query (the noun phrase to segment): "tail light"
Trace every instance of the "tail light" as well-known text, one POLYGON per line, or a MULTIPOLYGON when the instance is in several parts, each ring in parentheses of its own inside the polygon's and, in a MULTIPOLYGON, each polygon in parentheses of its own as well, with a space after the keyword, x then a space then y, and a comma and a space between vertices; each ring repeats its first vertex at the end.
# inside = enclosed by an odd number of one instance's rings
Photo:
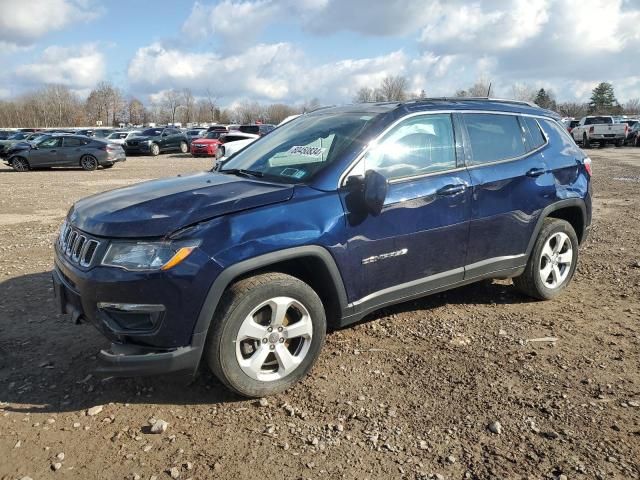
POLYGON ((591 126, 589 129, 589 133, 593 134, 594 132, 594 126, 591 126))
POLYGON ((592 160, 588 157, 587 157, 583 159, 583 164, 590 178, 592 175, 592 160))

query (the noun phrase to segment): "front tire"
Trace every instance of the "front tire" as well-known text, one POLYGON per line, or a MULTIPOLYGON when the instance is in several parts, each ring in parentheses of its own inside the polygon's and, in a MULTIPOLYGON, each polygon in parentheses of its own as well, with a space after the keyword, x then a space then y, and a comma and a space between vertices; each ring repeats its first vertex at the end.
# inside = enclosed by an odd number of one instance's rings
POLYGON ((542 300, 549 300, 560 294, 570 282, 574 274, 577 265, 579 244, 576 234, 571 224, 563 220, 552 218, 546 218, 536 240, 525 270, 522 275, 513 280, 516 287, 525 294, 531 297, 542 300))
POLYGON ((158 156, 160 153, 160 148, 157 144, 153 143, 155 144, 151 144, 150 148, 150 152, 153 157, 158 156))
POLYGON ((326 316, 321 300, 311 287, 297 278, 282 273, 265 273, 239 281, 227 289, 222 298, 211 325, 204 354, 209 367, 219 380, 236 393, 248 397, 258 397, 276 394, 289 388, 305 376, 318 358, 326 336, 326 316))
POLYGON ((11 162, 11 165, 14 170, 15 171, 20 172, 24 172, 29 171, 30 167, 28 162, 25 158, 19 157, 14 157, 11 162))
POLYGON ((589 139, 586 134, 585 132, 583 135, 583 143, 582 141, 583 147, 584 149, 588 149, 592 147, 591 146, 589 139))

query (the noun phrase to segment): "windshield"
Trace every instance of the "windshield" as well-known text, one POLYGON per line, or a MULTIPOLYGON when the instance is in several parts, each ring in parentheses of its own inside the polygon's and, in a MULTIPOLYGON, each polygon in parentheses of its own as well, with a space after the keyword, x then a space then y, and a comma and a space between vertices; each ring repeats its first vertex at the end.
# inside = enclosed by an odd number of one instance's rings
POLYGON ((210 139, 219 139, 221 135, 225 134, 227 132, 223 131, 214 131, 207 133, 207 134, 205 138, 210 139))
POLYGON ((377 114, 349 112, 351 113, 332 113, 305 115, 280 127, 258 141, 251 144, 231 157, 221 168, 221 172, 239 169, 259 173, 263 176, 291 183, 305 182, 338 158, 346 149, 350 147, 368 125, 376 118, 377 114))
POLYGON ((155 128, 153 129, 148 129, 142 132, 142 136, 157 136, 161 135, 162 131, 162 129, 159 129, 155 128))
POLYGON ((614 122, 613 121, 612 117, 602 116, 600 117, 590 117, 586 119, 585 124, 586 125, 608 124, 612 124, 614 122))
POLYGON ((21 140, 26 138, 26 134, 22 133, 18 133, 14 134, 7 139, 11 140, 21 140))

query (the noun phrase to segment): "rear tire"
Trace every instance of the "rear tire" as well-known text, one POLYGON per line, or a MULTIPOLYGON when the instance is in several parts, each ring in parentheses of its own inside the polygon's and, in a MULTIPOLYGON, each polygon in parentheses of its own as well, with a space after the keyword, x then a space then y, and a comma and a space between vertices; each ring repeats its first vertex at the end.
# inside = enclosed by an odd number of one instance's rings
POLYGON ((236 393, 248 397, 258 397, 275 394, 291 387, 306 375, 317 359, 324 343, 326 332, 326 319, 323 305, 317 294, 309 285, 294 277, 280 273, 265 273, 239 281, 230 286, 223 295, 210 327, 204 354, 208 365, 219 380, 236 393))
POLYGON ((515 286, 523 293, 531 297, 542 300, 549 300, 560 294, 570 282, 576 269, 578 258, 578 239, 572 226, 566 221, 554 218, 546 218, 537 238, 523 274, 513 279, 515 286))
POLYGON ((96 158, 91 155, 84 155, 80 160, 80 165, 83 170, 88 171, 93 171, 97 169, 98 167, 98 162, 96 158))
POLYGON ((623 147, 625 142, 624 139, 622 139, 617 141, 616 140, 615 146, 618 147, 623 147))
POLYGON ((180 143, 180 150, 182 154, 188 153, 189 149, 188 144, 184 141, 180 143))
POLYGON ((11 162, 11 165, 14 170, 18 172, 25 172, 30 170, 30 167, 28 162, 25 158, 21 157, 14 157, 11 162))
POLYGON ((582 145, 583 143, 583 148, 587 149, 591 148, 591 145, 589 139, 586 134, 585 132, 583 135, 583 140, 582 145))

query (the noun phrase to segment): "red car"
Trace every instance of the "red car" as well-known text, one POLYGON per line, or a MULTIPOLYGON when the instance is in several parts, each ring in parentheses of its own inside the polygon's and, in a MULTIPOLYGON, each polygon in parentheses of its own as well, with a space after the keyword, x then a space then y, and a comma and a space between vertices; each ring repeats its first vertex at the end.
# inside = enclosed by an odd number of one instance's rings
POLYGON ((202 156, 215 156, 216 154, 217 148, 221 143, 219 139, 220 135, 225 135, 226 131, 210 131, 205 136, 194 139, 191 144, 191 153, 193 157, 202 156))

